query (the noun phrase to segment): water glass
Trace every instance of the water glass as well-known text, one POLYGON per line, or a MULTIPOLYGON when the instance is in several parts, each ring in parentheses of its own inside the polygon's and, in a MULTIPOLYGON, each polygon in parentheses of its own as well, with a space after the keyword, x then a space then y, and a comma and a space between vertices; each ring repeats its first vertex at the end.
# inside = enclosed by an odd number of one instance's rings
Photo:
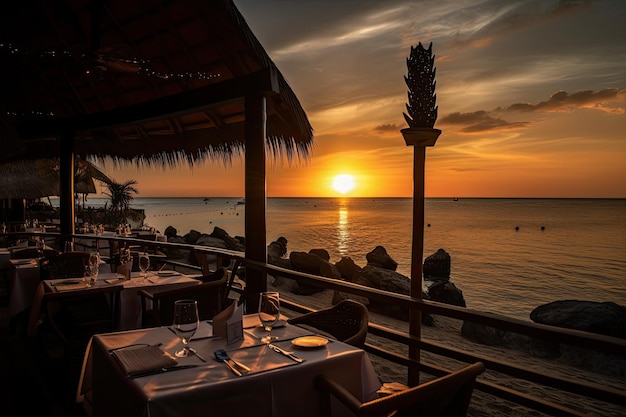
POLYGON ((278 338, 271 336, 271 331, 273 327, 279 319, 280 315, 280 301, 279 292, 262 292, 260 295, 258 311, 258 315, 262 326, 269 333, 260 339, 264 343, 268 343, 278 338))

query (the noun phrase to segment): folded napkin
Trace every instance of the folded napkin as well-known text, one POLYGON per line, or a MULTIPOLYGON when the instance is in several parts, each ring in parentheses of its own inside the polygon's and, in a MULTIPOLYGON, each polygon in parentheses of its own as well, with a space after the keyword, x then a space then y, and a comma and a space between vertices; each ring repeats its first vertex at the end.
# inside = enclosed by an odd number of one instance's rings
POLYGON ((54 284, 54 286, 57 290, 58 291, 63 291, 76 290, 81 289, 88 288, 86 282, 82 281, 75 280, 73 281, 65 281, 57 283, 54 284))
POLYGON ((171 355, 163 351, 158 346, 150 345, 139 347, 134 346, 120 349, 113 351, 112 354, 118 362, 126 374, 131 374, 175 366, 177 362, 171 355))

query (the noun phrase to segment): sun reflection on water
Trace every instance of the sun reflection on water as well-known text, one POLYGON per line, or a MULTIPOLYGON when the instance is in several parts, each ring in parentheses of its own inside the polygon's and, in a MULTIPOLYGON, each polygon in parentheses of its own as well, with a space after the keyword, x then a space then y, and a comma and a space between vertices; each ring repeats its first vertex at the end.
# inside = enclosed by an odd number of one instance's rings
POLYGON ((349 247, 349 231, 348 210, 346 206, 343 206, 339 208, 337 225, 338 249, 339 252, 342 257, 348 255, 349 247))

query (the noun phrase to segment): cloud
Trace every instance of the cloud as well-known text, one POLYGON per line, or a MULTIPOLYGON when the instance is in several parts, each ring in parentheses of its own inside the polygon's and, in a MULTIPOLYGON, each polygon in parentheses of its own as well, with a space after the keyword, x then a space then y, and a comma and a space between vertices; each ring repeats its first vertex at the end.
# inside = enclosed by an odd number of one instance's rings
POLYGON ((516 103, 504 108, 497 108, 492 111, 480 110, 466 113, 456 112, 446 115, 438 121, 443 124, 464 126, 459 131, 465 133, 474 133, 505 131, 528 128, 534 123, 529 121, 511 122, 501 118, 500 114, 504 112, 515 112, 536 113, 565 111, 570 112, 580 108, 591 109, 618 115, 626 114, 626 89, 619 90, 611 88, 607 88, 596 92, 589 90, 581 90, 571 94, 561 90, 551 95, 548 100, 539 102, 535 104, 527 103, 516 103))
POLYGON ((622 110, 626 102, 626 89, 619 90, 611 88, 607 88, 596 92, 589 90, 581 90, 569 95, 566 91, 558 91, 551 95, 547 101, 543 101, 536 104, 522 103, 517 103, 510 106, 506 109, 507 111, 536 112, 570 111, 576 108, 591 108, 606 111, 606 103, 622 103, 622 110))
POLYGON ((461 125, 464 126, 460 131, 464 133, 476 133, 500 131, 506 131, 528 127, 531 123, 527 122, 509 122, 503 119, 492 116, 489 112, 482 110, 469 113, 463 113, 457 112, 447 115, 440 119, 441 124, 461 125))
POLYGON ((374 130, 380 132, 395 132, 400 131, 401 127, 394 123, 389 123, 391 124, 383 124, 375 127, 374 130))

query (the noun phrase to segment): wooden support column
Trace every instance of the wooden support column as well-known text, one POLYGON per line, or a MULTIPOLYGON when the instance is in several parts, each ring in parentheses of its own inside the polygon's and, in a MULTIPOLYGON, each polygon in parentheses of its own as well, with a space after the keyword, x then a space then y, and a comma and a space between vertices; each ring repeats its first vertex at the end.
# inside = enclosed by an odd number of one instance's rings
MULTIPOLYGON (((409 128, 401 130, 407 146, 414 146, 414 161, 413 180, 414 184, 413 197, 413 223, 411 273, 411 297, 421 300, 422 296, 424 223, 425 191, 424 187, 426 146, 434 146, 441 132, 437 129, 425 128, 409 128)), ((422 315, 420 310, 411 309, 409 319, 409 334, 421 339, 421 323, 422 315)), ((419 385, 419 370, 409 366, 408 381, 409 386, 419 385)), ((409 347, 409 358, 420 361, 420 350, 418 344, 410 342, 409 347)))
POLYGON ((60 199, 59 203, 60 219, 60 231, 61 237, 60 248, 64 248, 65 243, 75 231, 74 177, 75 170, 74 143, 73 134, 64 133, 60 138, 60 199))
MULTIPOLYGON (((265 148, 266 132, 266 99, 261 93, 245 96, 245 237, 246 245, 245 258, 264 263, 266 262, 266 156, 265 148)), ((258 293, 267 290, 267 276, 265 272, 246 268, 246 290, 244 294, 244 299, 247 313, 254 313, 258 307, 258 293)))

